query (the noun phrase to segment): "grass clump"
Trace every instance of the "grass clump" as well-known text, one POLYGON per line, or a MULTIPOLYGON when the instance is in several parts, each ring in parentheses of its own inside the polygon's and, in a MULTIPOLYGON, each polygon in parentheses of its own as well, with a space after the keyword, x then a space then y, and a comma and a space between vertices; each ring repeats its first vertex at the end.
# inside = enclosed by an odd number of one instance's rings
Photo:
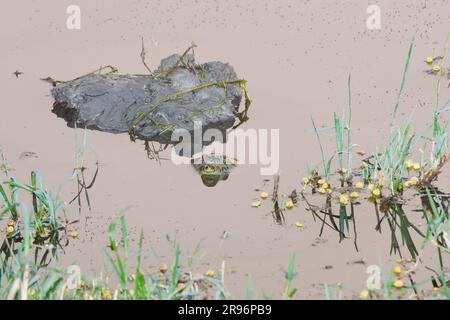
MULTIPOLYGON (((447 108, 441 106, 439 99, 441 76, 437 74, 437 94, 435 107, 432 113, 431 122, 422 135, 414 133, 412 127, 413 112, 403 126, 399 126, 397 117, 400 104, 406 87, 407 77, 414 46, 413 40, 409 47, 405 66, 398 95, 394 106, 386 145, 363 159, 360 166, 356 169, 352 167, 353 161, 352 155, 354 146, 351 139, 351 120, 352 110, 351 87, 351 77, 348 78, 348 112, 340 117, 334 112, 333 118, 336 149, 332 157, 326 159, 320 136, 321 132, 313 122, 313 126, 320 148, 322 173, 317 168, 310 171, 308 175, 302 179, 302 190, 300 194, 314 218, 321 221, 321 235, 325 225, 339 233, 339 239, 353 238, 357 250, 356 208, 366 200, 373 205, 376 218, 375 230, 381 233, 383 224, 387 225, 391 242, 391 254, 395 254, 401 259, 405 258, 401 247, 405 247, 412 260, 420 262, 422 252, 432 244, 436 248, 439 264, 438 277, 443 288, 448 292, 445 276, 444 256, 449 254, 448 230, 450 223, 448 194, 438 189, 437 181, 449 158, 448 139, 448 126, 450 119, 446 114, 447 108), (415 224, 407 203, 418 198, 421 202, 421 213, 424 227, 415 224), (320 206, 315 205, 308 200, 307 188, 314 193, 322 194, 325 198, 324 205, 320 206), (413 160, 412 155, 417 153, 421 156, 419 160, 413 160), (332 168, 334 158, 337 158, 337 170, 332 168), (416 147, 420 142, 424 145, 417 151, 416 147), (337 187, 331 184, 337 179, 337 187), (417 238, 422 240, 419 246, 417 238)), ((399 290, 407 287, 399 278, 390 283, 390 287, 399 290)), ((411 286, 416 296, 420 297, 416 284, 408 273, 411 286)), ((359 156, 365 156, 365 151, 358 151, 359 156)))

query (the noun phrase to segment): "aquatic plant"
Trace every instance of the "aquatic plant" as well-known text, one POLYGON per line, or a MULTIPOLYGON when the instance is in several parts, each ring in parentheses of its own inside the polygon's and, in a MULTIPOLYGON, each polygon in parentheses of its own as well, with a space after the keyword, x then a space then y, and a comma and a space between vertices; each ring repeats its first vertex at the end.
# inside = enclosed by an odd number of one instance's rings
MULTIPOLYGON (((333 113, 333 125, 336 144, 336 150, 330 159, 326 160, 324 149, 319 134, 325 130, 318 129, 313 120, 313 128, 319 144, 322 163, 322 173, 317 167, 309 172, 308 176, 302 179, 302 188, 299 194, 314 218, 321 221, 320 235, 326 226, 339 233, 339 239, 353 238, 357 250, 356 208, 363 200, 372 203, 376 218, 375 230, 381 233, 383 223, 387 224, 391 241, 391 254, 396 254, 401 258, 405 257, 401 249, 404 245, 414 261, 419 261, 421 253, 430 242, 438 248, 439 273, 443 287, 445 287, 443 254, 448 254, 448 227, 450 222, 449 209, 449 196, 434 185, 448 160, 448 125, 450 117, 444 117, 448 108, 442 108, 439 99, 441 77, 440 72, 435 72, 437 79, 436 102, 431 125, 427 126, 424 133, 419 136, 412 131, 412 112, 402 128, 397 122, 398 110, 405 90, 407 77, 414 45, 414 39, 410 44, 398 94, 393 110, 386 146, 377 150, 371 155, 362 159, 362 165, 356 169, 352 167, 352 150, 351 129, 351 77, 348 78, 348 90, 349 94, 347 120, 345 113, 340 117, 333 113), (426 221, 425 228, 420 228, 411 221, 411 216, 407 211, 408 201, 418 195, 422 204, 422 218, 426 221), (324 205, 318 206, 311 203, 306 192, 308 188, 314 193, 324 194, 324 205), (420 142, 424 143, 419 152, 421 156, 419 161, 413 161, 410 155, 416 151, 414 147, 420 142), (335 173, 339 182, 337 188, 332 185, 335 173), (337 170, 332 168, 334 156, 337 158, 337 170), (417 244, 417 238, 423 239, 419 250, 417 244), (334 214, 334 206, 339 207, 334 214), (427 149, 429 155, 425 157, 427 149)), ((390 288, 400 289, 400 278, 390 283, 390 288)), ((416 284, 409 273, 412 290, 419 296, 416 284)), ((365 156, 365 151, 358 151, 359 156, 365 156)))

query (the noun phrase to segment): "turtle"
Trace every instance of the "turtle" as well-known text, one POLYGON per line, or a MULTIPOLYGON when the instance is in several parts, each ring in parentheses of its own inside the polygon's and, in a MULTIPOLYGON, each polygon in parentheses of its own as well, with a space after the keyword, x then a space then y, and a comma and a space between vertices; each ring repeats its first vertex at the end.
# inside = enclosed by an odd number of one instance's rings
POLYGON ((204 154, 202 155, 191 159, 191 163, 194 169, 201 177, 203 184, 208 187, 212 187, 216 186, 219 181, 223 181, 227 180, 231 171, 237 165, 237 160, 224 155, 208 154, 204 154))

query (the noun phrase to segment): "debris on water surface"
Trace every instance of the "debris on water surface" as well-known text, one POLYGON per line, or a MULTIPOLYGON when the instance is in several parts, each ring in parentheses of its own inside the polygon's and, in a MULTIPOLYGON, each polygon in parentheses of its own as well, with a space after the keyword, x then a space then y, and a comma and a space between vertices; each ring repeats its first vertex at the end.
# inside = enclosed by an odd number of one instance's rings
POLYGON ((264 200, 266 200, 269 196, 269 194, 267 192, 263 191, 260 193, 260 198, 264 200))
POLYGON ((294 207, 295 206, 292 200, 288 200, 285 205, 285 206, 288 210, 292 210, 294 207))
POLYGON ((69 231, 68 235, 72 238, 75 239, 78 237, 78 232, 76 230, 73 230, 69 231))
POLYGON ((35 152, 29 151, 25 151, 23 152, 19 155, 19 159, 22 160, 28 159, 31 158, 38 158, 38 156, 35 152))
POLYGON ((295 225, 298 229, 302 229, 303 228, 303 224, 299 222, 296 222, 295 225))
POLYGON ((247 112, 251 102, 246 89, 246 81, 238 78, 233 68, 228 64, 220 62, 212 62, 197 64, 193 55, 187 51, 182 55, 174 54, 162 60, 159 68, 149 75, 120 74, 117 69, 109 66, 109 72, 101 73, 107 68, 101 68, 93 72, 70 81, 52 81, 53 85, 52 94, 55 100, 53 108, 53 112, 67 121, 69 126, 92 129, 112 133, 129 133, 131 138, 172 144, 171 133, 178 129, 184 129, 193 135, 195 122, 200 122, 203 130, 213 128, 223 131, 232 128, 238 119, 239 124, 248 120, 247 112), (239 112, 239 108, 243 95, 245 100, 245 109, 239 112))
POLYGON ((13 74, 18 80, 19 76, 20 76, 24 73, 23 72, 16 70, 13 74))
POLYGON ((261 201, 259 200, 255 201, 254 201, 251 206, 254 208, 259 208, 261 205, 261 201))
POLYGON ((223 240, 225 240, 229 238, 230 234, 231 233, 227 230, 225 230, 221 233, 223 234, 219 237, 223 240))

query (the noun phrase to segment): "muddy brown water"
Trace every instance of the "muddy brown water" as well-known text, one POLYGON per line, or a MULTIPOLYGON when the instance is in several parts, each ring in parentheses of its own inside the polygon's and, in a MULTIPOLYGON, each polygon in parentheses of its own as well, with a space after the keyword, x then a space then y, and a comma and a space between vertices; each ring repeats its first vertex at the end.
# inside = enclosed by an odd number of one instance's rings
MULTIPOLYGON (((193 41, 199 46, 195 56, 201 62, 218 60, 231 63, 240 77, 247 79, 254 102, 250 113, 251 119, 243 128, 280 129, 280 191, 287 193, 298 187, 308 164, 313 165, 320 160, 319 149, 311 131, 310 116, 320 125, 331 125, 333 111, 340 112, 346 108, 347 95, 346 82, 350 71, 353 79, 353 141, 368 151, 382 144, 399 87, 410 40, 415 35, 415 45, 405 96, 399 110, 404 115, 416 108, 414 123, 419 132, 431 118, 435 95, 435 80, 423 72, 427 67, 423 61, 425 56, 441 54, 449 24, 450 1, 377 1, 382 13, 382 30, 368 30, 366 25, 368 1, 78 1, 82 14, 81 30, 67 30, 65 9, 74 1, 25 1, 8 4, 0 21, 1 59, 0 145, 15 170, 13 175, 22 181, 28 179, 29 172, 36 169, 42 173, 47 186, 63 199, 71 199, 77 186, 70 178, 74 164, 74 131, 51 112, 50 86, 38 78, 50 76, 60 80, 70 79, 109 63, 124 72, 137 73, 146 72, 139 59, 141 35, 145 39, 151 66, 156 67, 160 59, 174 52, 182 52, 193 41), (25 72, 17 80, 13 74, 16 69, 25 72)), ((213 188, 204 187, 199 177, 189 165, 176 166, 169 161, 159 164, 146 158, 142 143, 130 143, 128 136, 89 131, 86 164, 92 173, 96 159, 100 164, 100 174, 91 195, 93 211, 82 210, 79 239, 71 242, 62 264, 77 263, 85 274, 100 270, 107 262, 102 250, 107 241, 106 228, 124 209, 135 246, 141 228, 145 232, 146 267, 156 266, 163 262, 171 263, 171 251, 164 235, 176 236, 185 252, 192 252, 200 241, 202 255, 197 258, 196 271, 203 272, 209 268, 220 268, 222 261, 226 261, 226 287, 236 298, 245 297, 247 277, 252 277, 257 295, 263 290, 280 297, 289 257, 296 252, 298 276, 294 284, 300 289, 298 298, 325 298, 323 284, 342 283, 344 295, 350 297, 364 288, 367 277, 365 265, 352 262, 359 260, 388 267, 392 265, 387 234, 381 236, 374 231, 375 217, 371 208, 359 208, 359 252, 355 251, 351 240, 339 244, 337 234, 328 231, 318 240, 320 225, 314 222, 302 203, 294 210, 286 213, 286 225, 276 225, 271 217, 269 201, 257 210, 249 206, 258 193, 257 188, 271 192, 272 182, 265 183, 257 165, 241 165, 232 172, 229 179, 213 188), (230 237, 223 241, 219 238, 225 229, 230 237), (301 232, 293 224, 298 221, 305 225, 301 232)), ((334 147, 331 133, 322 136, 327 151, 331 153, 334 147)), ((450 96, 446 85, 441 92, 441 101, 448 101, 450 96)), ((436 261, 426 256, 424 265, 436 267, 436 261)), ((69 206, 71 217, 78 218, 77 207, 69 206)), ((450 180, 447 172, 440 180, 445 186, 450 180)))

